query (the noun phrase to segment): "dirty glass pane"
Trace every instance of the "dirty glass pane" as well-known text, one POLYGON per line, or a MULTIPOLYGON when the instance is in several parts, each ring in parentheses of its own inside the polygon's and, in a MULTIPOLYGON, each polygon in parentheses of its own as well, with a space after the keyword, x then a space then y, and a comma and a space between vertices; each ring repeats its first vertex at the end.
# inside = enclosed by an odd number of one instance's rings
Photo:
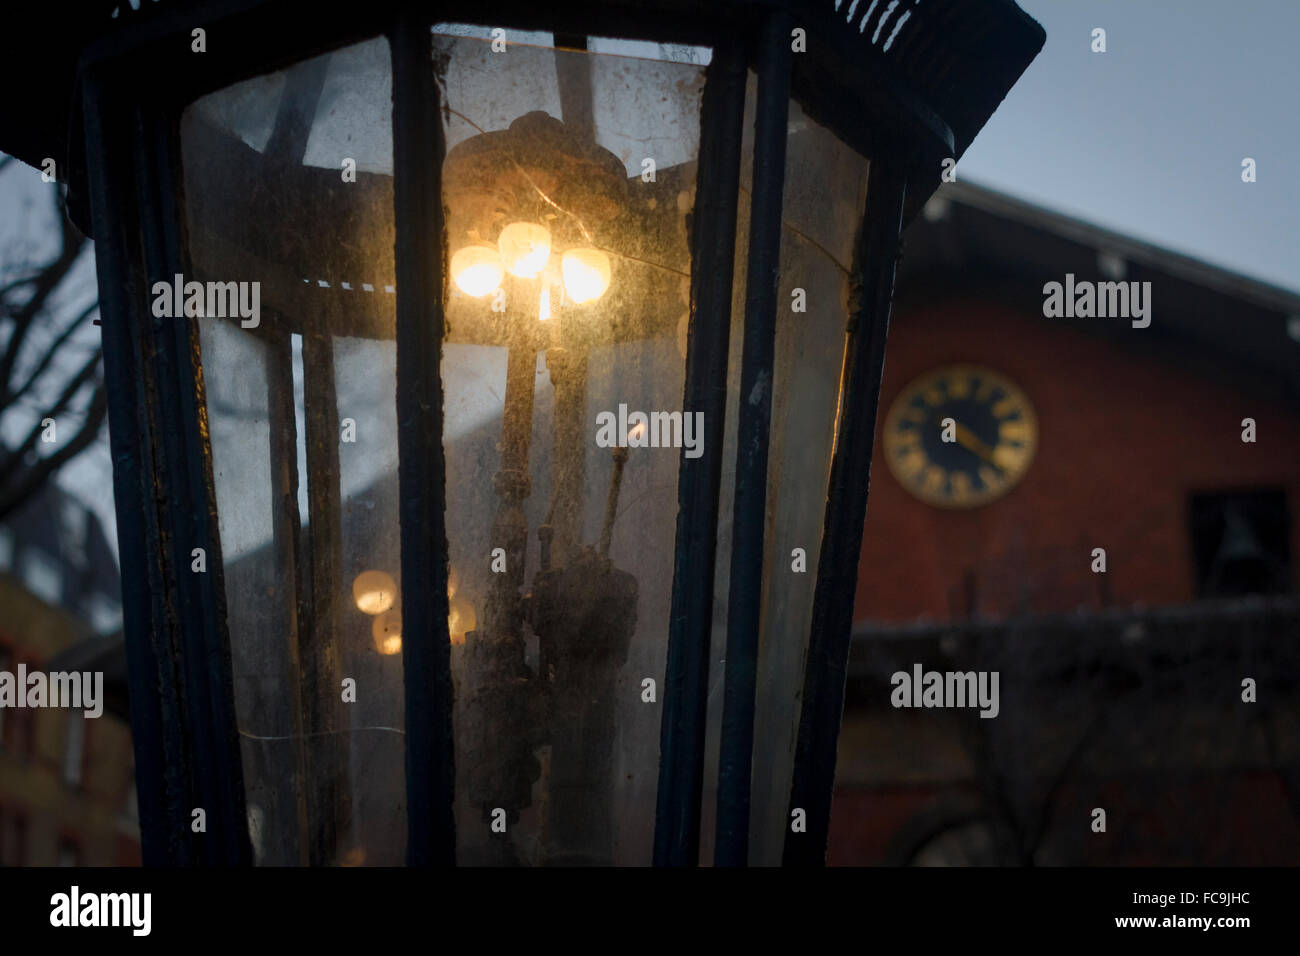
POLYGON ((570 52, 516 42, 494 52, 490 35, 444 25, 435 31, 435 70, 446 100, 444 185, 450 271, 443 373, 446 397, 447 517, 452 576, 452 661, 456 689, 457 859, 466 864, 648 863, 651 856, 662 690, 673 566, 678 467, 683 445, 699 447, 700 429, 681 409, 689 283, 688 217, 693 207, 702 65, 606 53, 570 52))
POLYGON ((395 389, 390 60, 387 42, 381 39, 352 46, 203 97, 184 112, 181 125, 188 282, 233 283, 247 309, 233 311, 210 299, 194 318, 199 327, 238 722, 253 849, 258 864, 398 865, 406 854, 395 389))
MULTIPOLYGON (((788 128, 767 493, 764 573, 751 797, 750 863, 756 865, 779 865, 784 842, 804 669, 821 540, 843 360, 852 247, 865 204, 869 162, 807 116, 792 101, 788 128)), ((724 469, 720 509, 711 666, 701 861, 712 862, 716 798, 718 743, 724 686, 727 604, 736 464, 736 446, 752 168, 753 107, 757 80, 751 73, 747 101, 733 301, 724 469)))

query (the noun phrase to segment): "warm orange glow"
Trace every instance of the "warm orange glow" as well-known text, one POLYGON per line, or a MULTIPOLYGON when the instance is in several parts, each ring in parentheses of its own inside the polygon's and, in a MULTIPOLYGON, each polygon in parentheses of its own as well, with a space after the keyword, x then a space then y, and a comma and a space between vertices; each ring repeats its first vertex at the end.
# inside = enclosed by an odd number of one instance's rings
POLYGON ((396 613, 388 612, 375 617, 372 623, 372 634, 376 648, 380 653, 386 656, 394 655, 400 652, 402 647, 401 628, 401 619, 396 613))
POLYGON ((551 249, 551 235, 544 226, 527 222, 514 222, 503 228, 498 241, 498 247, 505 269, 513 275, 524 278, 534 278, 542 272, 549 258, 551 249))
POLYGON ((609 257, 602 251, 592 248, 579 248, 566 251, 562 258, 561 266, 566 294, 570 300, 579 304, 599 299, 609 287, 611 279, 611 269, 609 257))
POLYGON ((473 607, 469 602, 462 599, 455 599, 451 601, 448 619, 448 627, 450 638, 450 643, 454 645, 464 645, 466 638, 466 633, 475 629, 476 625, 476 614, 473 607))
POLYGON ((397 593, 397 586, 392 576, 385 572, 376 570, 367 570, 357 576, 352 587, 354 600, 358 609, 369 615, 378 615, 390 609, 396 601, 397 593))
POLYGON ((447 593, 449 599, 454 597, 459 587, 460 579, 459 573, 455 566, 448 564, 448 582, 447 593))
POLYGON ((474 297, 481 297, 489 294, 499 288, 504 277, 504 267, 498 251, 487 245, 473 245, 461 249, 452 256, 450 266, 452 278, 458 287, 467 294, 474 297))

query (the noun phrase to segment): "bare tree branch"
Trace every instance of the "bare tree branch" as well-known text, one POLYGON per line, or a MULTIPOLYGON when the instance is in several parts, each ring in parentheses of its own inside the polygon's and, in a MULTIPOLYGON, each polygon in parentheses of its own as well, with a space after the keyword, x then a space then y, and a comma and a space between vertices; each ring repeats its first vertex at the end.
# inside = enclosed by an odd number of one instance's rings
MULTIPOLYGON (((68 428, 76 428, 74 435, 46 457, 33 454, 44 428, 38 423, 16 445, 0 448, 0 521, 28 501, 56 471, 99 438, 106 415, 106 392, 102 380, 96 380, 102 354, 98 346, 87 357, 81 348, 68 349, 98 308, 97 302, 86 306, 47 341, 33 334, 37 328, 56 329, 51 306, 89 243, 68 218, 59 188, 51 186, 59 232, 57 252, 50 261, 38 267, 22 266, 21 274, 0 287, 0 318, 12 319, 8 337, 0 351, 0 415, 15 412, 21 401, 25 407, 23 416, 31 414, 32 399, 59 391, 48 406, 36 405, 37 422, 66 413, 89 384, 90 400, 70 417, 68 428), (32 371, 18 372, 20 365, 32 371)), ((0 170, 7 166, 12 157, 0 156, 0 170)))
POLYGON ((46 349, 36 368, 25 382, 10 394, 0 403, 6 406, 21 399, 50 365, 58 351, 76 331, 80 328, 87 318, 98 310, 98 302, 96 301, 83 310, 56 338, 46 349))
MULTIPOLYGON (((0 299, 21 287, 35 282, 40 276, 40 272, 17 278, 0 288, 0 299)), ((5 304, 5 317, 9 316, 12 308, 5 304)))
POLYGON ((76 436, 54 454, 38 460, 15 485, 0 491, 0 521, 4 520, 27 501, 50 477, 53 473, 97 440, 106 417, 106 389, 102 382, 92 397, 85 419, 76 436))
MULTIPOLYGON (((86 364, 68 381, 56 402, 48 411, 46 417, 51 418, 63 411, 74 396, 94 374, 100 362, 101 354, 97 351, 86 364)), ((34 449, 41 434, 45 429, 39 420, 21 444, 6 454, 4 461, 4 471, 9 472, 21 464, 23 457, 30 451, 34 449)))
MULTIPOLYGON (((88 241, 66 216, 60 196, 55 189, 54 194, 60 229, 60 253, 36 278, 32 296, 20 306, 9 311, 15 326, 0 362, 0 395, 8 395, 17 358, 37 316, 41 314, 51 295, 67 277, 88 241)), ((8 404, 0 399, 0 409, 8 404)))

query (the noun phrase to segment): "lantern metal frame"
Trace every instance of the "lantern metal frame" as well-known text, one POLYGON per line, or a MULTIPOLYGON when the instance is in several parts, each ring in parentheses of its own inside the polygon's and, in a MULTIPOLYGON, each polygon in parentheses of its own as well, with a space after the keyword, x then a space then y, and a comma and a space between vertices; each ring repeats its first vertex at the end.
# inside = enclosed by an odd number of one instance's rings
MULTIPOLYGON (((272 0, 214 0, 129 8, 81 52, 70 128, 71 208, 96 239, 142 847, 145 864, 251 864, 200 353, 194 325, 152 317, 146 294, 153 281, 186 271, 178 129, 181 110, 199 96, 360 40, 386 35, 392 55, 398 426, 409 863, 455 863, 454 783, 440 356, 444 327, 443 133, 431 59, 433 22, 485 23, 484 3, 377 0, 341 18, 304 16, 298 5, 272 0), (206 29, 208 51, 196 62, 188 40, 196 26, 206 29), (190 571, 195 547, 206 552, 207 573, 190 571), (206 810, 206 830, 193 832, 191 811, 206 810)), ((741 385, 771 378, 788 110, 791 98, 872 162, 854 257, 843 374, 807 655, 790 806, 807 811, 807 833, 786 833, 786 864, 824 863, 876 410, 900 228, 936 186, 942 158, 958 157, 1041 46, 1045 35, 1011 0, 936 0, 904 4, 915 25, 894 53, 840 0, 617 0, 540 5, 530 0, 491 3, 491 25, 550 30, 562 46, 592 35, 710 46, 700 124, 684 407, 723 422, 747 70, 759 75, 741 385), (791 31, 797 25, 817 56, 792 54, 791 31)), ((718 435, 698 458, 681 457, 671 617, 664 685, 654 863, 694 866, 699 854, 708 664, 723 448, 718 435)), ((719 790, 718 863, 746 862, 770 403, 743 407, 736 489, 719 790)))

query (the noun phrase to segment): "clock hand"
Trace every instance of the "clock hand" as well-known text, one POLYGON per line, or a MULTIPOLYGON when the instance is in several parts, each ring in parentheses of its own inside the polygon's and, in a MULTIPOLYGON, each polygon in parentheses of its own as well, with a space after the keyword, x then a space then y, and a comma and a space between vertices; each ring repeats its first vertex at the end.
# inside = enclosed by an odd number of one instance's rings
POLYGON ((968 450, 974 453, 989 464, 1001 470, 993 455, 993 449, 979 438, 964 425, 955 421, 955 436, 958 443, 968 450))

